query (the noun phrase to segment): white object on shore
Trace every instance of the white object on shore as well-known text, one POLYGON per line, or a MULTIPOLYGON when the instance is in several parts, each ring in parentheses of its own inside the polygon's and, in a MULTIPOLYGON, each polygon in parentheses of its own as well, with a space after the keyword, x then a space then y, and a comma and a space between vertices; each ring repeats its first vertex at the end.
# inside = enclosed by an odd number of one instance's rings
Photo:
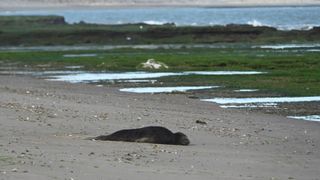
POLYGON ((124 88, 119 90, 123 92, 140 93, 164 93, 181 92, 185 92, 191 90, 197 90, 208 89, 217 88, 220 86, 182 86, 178 87, 150 87, 132 88, 124 88))
POLYGON ((320 122, 320 115, 310 115, 308 116, 287 116, 287 118, 298 119, 300 119, 310 121, 315 121, 320 122))
POLYGON ((161 62, 157 61, 153 59, 148 59, 147 62, 141 64, 143 68, 148 69, 159 69, 163 68, 168 69, 169 67, 165 64, 161 62))

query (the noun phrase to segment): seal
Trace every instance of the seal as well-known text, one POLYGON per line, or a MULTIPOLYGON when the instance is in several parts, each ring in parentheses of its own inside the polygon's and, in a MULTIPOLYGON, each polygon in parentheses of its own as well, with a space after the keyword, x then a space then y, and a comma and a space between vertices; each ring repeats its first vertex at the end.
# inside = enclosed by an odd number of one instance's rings
POLYGON ((134 129, 126 129, 117 131, 109 135, 104 135, 98 136, 94 138, 90 138, 93 140, 110 141, 125 141, 129 142, 150 143, 162 144, 181 145, 189 145, 190 141, 186 135, 180 132, 174 133, 167 129, 167 128, 159 126, 149 126, 147 127, 140 128, 134 129))

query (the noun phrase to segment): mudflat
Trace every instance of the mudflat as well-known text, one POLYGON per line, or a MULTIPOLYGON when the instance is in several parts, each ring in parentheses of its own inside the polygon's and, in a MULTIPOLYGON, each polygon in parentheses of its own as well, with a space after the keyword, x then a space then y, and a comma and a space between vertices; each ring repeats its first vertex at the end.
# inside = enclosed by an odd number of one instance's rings
POLYGON ((0 179, 69 179, 181 179, 213 179, 228 180, 251 179, 258 180, 281 179, 293 179, 316 180, 320 177, 319 167, 320 163, 320 123, 290 119, 280 116, 240 110, 221 109, 217 105, 188 98, 182 94, 158 94, 150 95, 119 92, 117 88, 110 86, 98 87, 87 84, 72 84, 61 82, 53 82, 29 76, 10 76, 0 75, 0 179), (96 141, 86 140, 86 138, 109 133, 122 129, 150 126, 163 126, 175 132, 179 131, 185 133, 192 143, 188 146, 183 146, 122 142, 96 141))

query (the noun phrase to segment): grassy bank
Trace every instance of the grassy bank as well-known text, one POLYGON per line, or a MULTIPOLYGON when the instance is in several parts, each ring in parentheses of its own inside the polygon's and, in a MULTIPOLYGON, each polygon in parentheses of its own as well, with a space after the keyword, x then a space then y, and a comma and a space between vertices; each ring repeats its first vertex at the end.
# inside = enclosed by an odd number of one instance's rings
POLYGON ((170 69, 165 69, 160 71, 173 71, 226 70, 251 70, 269 72, 262 75, 238 76, 192 76, 170 77, 160 79, 168 85, 219 85, 228 88, 256 88, 268 92, 275 93, 281 95, 292 95, 296 96, 307 95, 319 95, 320 89, 320 53, 314 52, 307 52, 302 49, 298 50, 270 50, 246 48, 231 49, 227 48, 221 49, 209 49, 199 48, 197 49, 180 49, 176 50, 168 49, 145 50, 137 49, 123 49, 103 51, 92 51, 38 52, 0 52, 0 61, 4 64, 18 62, 16 66, 42 70, 57 69, 64 69, 64 67, 74 65, 83 66, 82 70, 99 71, 134 71, 143 70, 140 64, 152 58, 168 65, 170 69), (64 57, 68 54, 93 54, 96 56, 88 57, 64 57))
POLYGON ((25 46, 46 45, 95 45, 108 44, 112 45, 137 44, 172 44, 176 43, 185 44, 208 43, 255 43, 312 42, 320 42, 320 28, 315 28, 308 31, 299 31, 295 30, 289 31, 281 31, 268 27, 255 27, 247 25, 207 26, 209 27, 180 27, 173 24, 159 25, 135 24, 113 25, 101 25, 81 23, 75 24, 67 24, 63 17, 55 16, 0 16, 0 46, 12 46, 21 45, 25 46))

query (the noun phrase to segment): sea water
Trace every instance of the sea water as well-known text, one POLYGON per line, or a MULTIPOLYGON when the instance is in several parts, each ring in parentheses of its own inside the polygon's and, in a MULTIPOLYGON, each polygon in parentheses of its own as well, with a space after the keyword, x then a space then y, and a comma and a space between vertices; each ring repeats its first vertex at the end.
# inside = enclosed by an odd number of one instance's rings
POLYGON ((255 26, 268 26, 277 28, 283 30, 289 30, 293 29, 308 30, 316 26, 320 26, 320 6, 315 6, 311 7, 250 7, 246 8, 242 7, 236 8, 212 8, 190 7, 162 7, 126 8, 100 8, 96 9, 92 8, 88 9, 63 9, 41 10, 24 10, 0 11, 0 15, 4 15, 8 16, 13 15, 57 15, 64 16, 68 23, 78 23, 82 21, 89 23, 106 24, 142 23, 159 25, 167 23, 173 23, 179 26, 189 25, 196 26, 215 25, 238 24, 249 24, 255 26))

